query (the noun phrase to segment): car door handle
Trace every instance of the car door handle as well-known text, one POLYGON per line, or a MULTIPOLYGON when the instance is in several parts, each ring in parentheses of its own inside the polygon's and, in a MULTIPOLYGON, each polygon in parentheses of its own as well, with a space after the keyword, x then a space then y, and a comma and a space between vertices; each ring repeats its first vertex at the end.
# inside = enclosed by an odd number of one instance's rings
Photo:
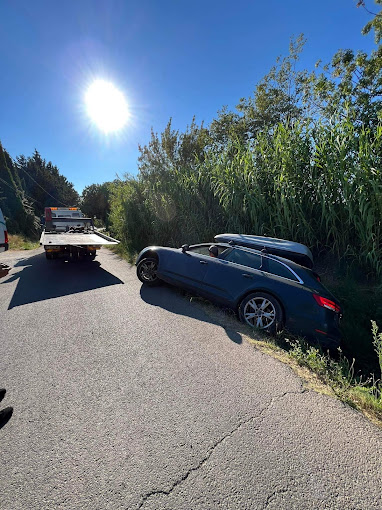
POLYGON ((253 279, 253 275, 244 273, 243 275, 242 273, 242 276, 249 279, 253 279))
POLYGON ((200 260, 200 262, 199 260, 200 264, 209 264, 207 263, 209 262, 205 261, 200 260))

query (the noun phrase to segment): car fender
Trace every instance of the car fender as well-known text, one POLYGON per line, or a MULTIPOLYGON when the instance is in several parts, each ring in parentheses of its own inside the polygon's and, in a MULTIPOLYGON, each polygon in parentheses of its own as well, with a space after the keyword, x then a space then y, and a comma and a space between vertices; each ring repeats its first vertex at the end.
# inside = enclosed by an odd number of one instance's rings
POLYGON ((160 267, 160 263, 162 259, 162 265, 165 260, 166 253, 173 252, 178 252, 180 251, 178 249, 158 246, 150 246, 145 248, 138 254, 138 256, 135 265, 139 265, 138 264, 143 258, 152 257, 156 258, 158 261, 158 268, 160 267))
POLYGON ((150 256, 158 259, 159 261, 159 247, 154 246, 150 246, 145 248, 138 254, 138 256, 135 265, 139 265, 137 264, 144 258, 150 257, 150 256))

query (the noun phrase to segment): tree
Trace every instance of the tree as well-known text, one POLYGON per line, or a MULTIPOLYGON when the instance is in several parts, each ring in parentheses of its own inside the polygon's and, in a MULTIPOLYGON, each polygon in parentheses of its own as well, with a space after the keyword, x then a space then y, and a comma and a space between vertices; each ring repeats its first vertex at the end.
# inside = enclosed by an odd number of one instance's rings
POLYGON ((22 233, 31 237, 37 236, 38 222, 35 216, 30 202, 25 196, 24 192, 20 186, 20 181, 17 172, 9 155, 0 145, 0 204, 7 222, 8 230, 12 233, 22 233))
POLYGON ((297 65, 306 40, 301 33, 296 39, 292 38, 289 47, 289 53, 285 58, 278 57, 275 64, 271 69, 268 74, 263 77, 255 88, 254 95, 248 98, 242 98, 237 106, 237 110, 242 113, 249 131, 252 136, 261 130, 274 126, 280 123, 289 123, 301 118, 306 107, 302 102, 304 95, 304 90, 307 72, 297 70, 297 65))
MULTIPOLYGON (((379 44, 382 38, 382 9, 377 13, 370 11, 366 6, 365 0, 359 0, 356 7, 363 7, 367 12, 373 16, 373 19, 366 24, 362 30, 362 34, 366 35, 372 30, 374 30, 375 42, 377 44, 379 44)), ((382 5, 382 0, 375 0, 376 5, 382 5)))
POLYGON ((38 216, 42 215, 46 206, 75 206, 79 204, 79 196, 72 185, 59 171, 57 167, 50 162, 47 163, 35 149, 32 157, 26 158, 22 155, 16 158, 15 168, 16 168, 26 194, 30 196, 35 200, 34 205, 35 211, 38 216))
POLYGON ((95 216, 99 219, 106 225, 108 224, 108 216, 110 212, 110 188, 111 182, 106 182, 102 184, 93 184, 84 188, 81 200, 81 209, 87 216, 91 217, 95 216))
POLYGON ((202 124, 198 126, 193 118, 190 126, 187 126, 186 130, 183 134, 172 128, 172 119, 170 119, 164 131, 159 135, 152 130, 150 142, 144 146, 139 145, 140 155, 138 159, 138 167, 141 177, 151 180, 153 182, 160 176, 169 171, 178 168, 194 166, 196 159, 203 158, 203 153, 206 145, 209 141, 208 131, 202 124))

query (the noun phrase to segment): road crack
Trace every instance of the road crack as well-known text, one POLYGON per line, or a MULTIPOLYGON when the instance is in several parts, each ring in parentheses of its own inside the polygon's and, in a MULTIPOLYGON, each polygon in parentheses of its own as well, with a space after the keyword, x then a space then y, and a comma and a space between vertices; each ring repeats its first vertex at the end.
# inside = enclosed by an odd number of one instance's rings
POLYGON ((267 500, 266 498, 265 504, 263 510, 265 510, 275 497, 281 494, 284 494, 291 491, 287 488, 279 488, 281 489, 276 489, 272 494, 268 495, 267 500))
MULTIPOLYGON (((301 394, 306 391, 302 386, 301 389, 297 391, 287 391, 280 395, 272 397, 268 404, 256 415, 240 423, 234 428, 220 439, 212 446, 208 450, 204 457, 197 465, 192 467, 180 478, 174 482, 168 490, 155 490, 148 493, 142 497, 142 500, 136 510, 140 510, 151 497, 162 495, 168 496, 193 473, 199 470, 209 459, 216 448, 223 443, 248 424, 262 417, 264 420, 264 415, 271 407, 274 403, 289 394, 301 394)), ((273 497, 279 491, 277 491, 269 496, 268 496, 266 504, 267 506, 273 497)), ((262 425, 263 420, 261 420, 257 427, 262 425)))

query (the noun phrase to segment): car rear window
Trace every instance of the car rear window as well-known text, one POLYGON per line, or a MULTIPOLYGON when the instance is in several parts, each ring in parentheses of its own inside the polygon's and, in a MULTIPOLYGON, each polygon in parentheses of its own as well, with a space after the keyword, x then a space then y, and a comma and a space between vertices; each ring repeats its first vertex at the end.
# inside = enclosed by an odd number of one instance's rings
POLYGON ((256 269, 260 269, 261 263, 261 256, 247 252, 243 250, 233 249, 225 258, 225 260, 239 264, 256 269))
POLYGON ((273 274, 279 276, 295 281, 299 281, 298 280, 294 275, 286 266, 275 260, 268 258, 267 263, 268 261, 268 271, 273 274))

